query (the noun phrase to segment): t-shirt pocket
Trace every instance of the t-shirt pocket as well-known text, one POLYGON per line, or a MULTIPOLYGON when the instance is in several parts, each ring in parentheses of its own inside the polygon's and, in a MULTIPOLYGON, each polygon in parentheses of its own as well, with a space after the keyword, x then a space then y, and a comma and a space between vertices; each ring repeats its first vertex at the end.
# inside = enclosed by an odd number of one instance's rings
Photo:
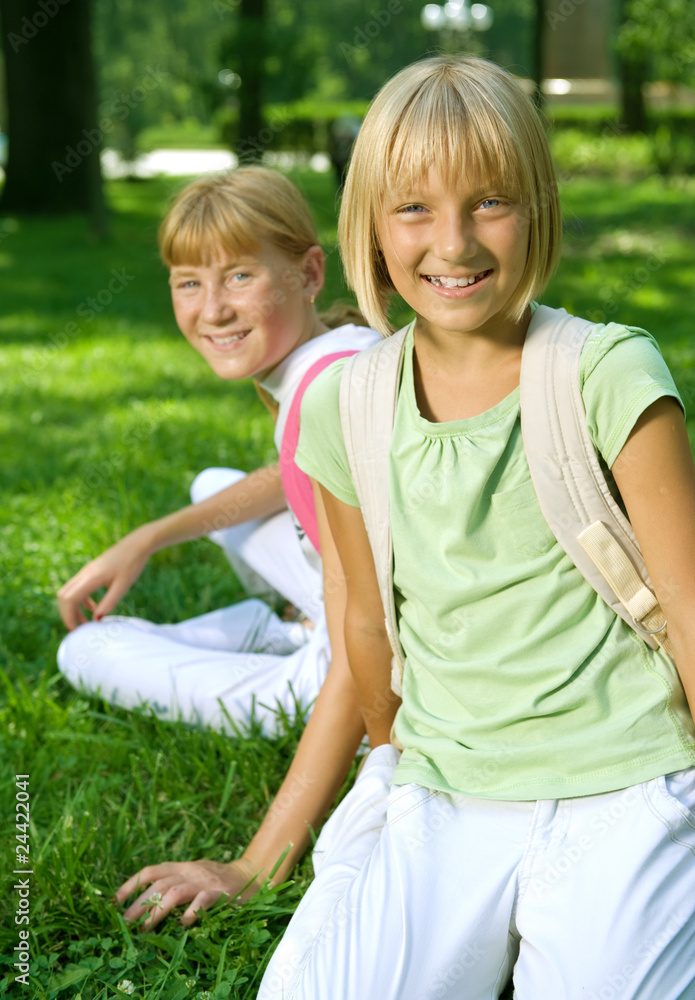
POLYGON ((516 551, 525 556, 533 556, 543 554, 551 548, 555 539, 541 511, 532 481, 530 479, 515 488, 491 495, 492 506, 504 535, 516 551))

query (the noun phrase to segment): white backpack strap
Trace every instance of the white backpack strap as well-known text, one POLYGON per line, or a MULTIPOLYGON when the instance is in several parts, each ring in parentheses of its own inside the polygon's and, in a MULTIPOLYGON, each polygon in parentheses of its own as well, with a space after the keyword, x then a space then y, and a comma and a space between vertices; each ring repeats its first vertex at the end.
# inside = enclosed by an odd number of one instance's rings
POLYGON ((540 306, 533 315, 522 354, 520 392, 522 434, 531 475, 542 511, 556 539, 597 593, 654 649, 659 643, 672 656, 666 635, 666 623, 651 586, 647 570, 633 530, 611 493, 586 426, 586 416, 579 383, 579 358, 585 341, 594 325, 556 309, 540 306))
POLYGON ((393 555, 388 486, 388 460, 401 372, 406 328, 348 359, 345 364, 340 387, 340 413, 346 449, 355 488, 372 550, 385 616, 386 629, 394 655, 392 663, 392 688, 396 694, 401 695, 404 654, 399 641, 397 619, 393 591, 393 555))

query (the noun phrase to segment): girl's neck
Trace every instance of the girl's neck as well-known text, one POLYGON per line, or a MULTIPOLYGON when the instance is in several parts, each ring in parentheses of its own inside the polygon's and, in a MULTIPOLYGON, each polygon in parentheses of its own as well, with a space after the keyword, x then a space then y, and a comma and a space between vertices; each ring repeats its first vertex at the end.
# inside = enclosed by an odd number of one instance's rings
MULTIPOLYGON (((290 353, 291 354, 300 347, 317 337, 322 335, 328 331, 328 326, 321 320, 312 303, 309 311, 306 316, 301 336, 297 341, 293 349, 290 353)), ((286 357, 290 357, 289 353, 286 357)))
POLYGON ((277 407, 273 398, 267 390, 263 388, 262 384, 271 374, 300 348, 314 339, 328 332, 329 328, 321 319, 312 305, 310 313, 307 317, 302 334, 290 352, 283 357, 274 367, 261 372, 254 376, 254 382, 260 397, 275 419, 277 418, 277 407), (273 400, 271 405, 269 400, 273 400))
POLYGON ((476 331, 462 332, 433 329, 416 320, 414 335, 413 370, 416 396, 419 411, 423 417, 432 422, 448 422, 477 416, 494 406, 511 393, 519 384, 521 354, 530 319, 530 310, 521 322, 498 325, 493 333, 476 331))
POLYGON ((329 328, 323 321, 312 306, 312 311, 313 315, 311 319, 310 328, 310 333, 305 342, 322 335, 327 332, 328 332, 329 328))

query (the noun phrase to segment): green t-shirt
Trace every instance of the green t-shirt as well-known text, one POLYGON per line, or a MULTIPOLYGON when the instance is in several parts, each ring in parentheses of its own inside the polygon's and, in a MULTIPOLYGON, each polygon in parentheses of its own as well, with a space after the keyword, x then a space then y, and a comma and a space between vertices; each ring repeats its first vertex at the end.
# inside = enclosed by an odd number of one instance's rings
MULTIPOLYGON (((554 538, 539 508, 521 437, 519 388, 492 408, 472 418, 432 424, 418 412, 413 381, 413 329, 409 329, 389 460, 389 484, 394 554, 394 586, 404 656, 403 698, 394 729, 404 748, 393 782, 415 782, 430 788, 485 797, 521 800, 580 796, 618 789, 695 764, 695 731, 676 670, 668 657, 647 647, 590 587, 554 538)), ((640 414, 659 397, 679 395, 654 340, 647 333, 612 324, 595 328, 582 353, 580 375, 589 432, 608 468, 612 465, 640 414)), ((304 396, 297 464, 343 502, 358 506, 344 446, 338 400, 343 362, 336 362, 316 379, 304 396)))

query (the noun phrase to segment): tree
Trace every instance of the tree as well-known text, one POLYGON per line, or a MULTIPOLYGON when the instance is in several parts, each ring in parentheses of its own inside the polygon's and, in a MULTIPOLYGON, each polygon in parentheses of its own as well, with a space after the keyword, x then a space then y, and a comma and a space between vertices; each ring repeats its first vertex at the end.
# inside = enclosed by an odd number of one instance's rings
POLYGON ((9 144, 5 184, 0 204, 4 211, 45 213, 88 212, 96 233, 104 234, 106 216, 102 189, 99 152, 104 136, 97 122, 96 86, 91 53, 90 0, 0 0, 0 13, 5 61, 9 144))
POLYGON ((621 120, 630 132, 646 132, 647 122, 646 107, 643 88, 647 78, 648 54, 648 44, 641 31, 631 19, 631 0, 621 0, 620 5, 621 27, 617 46, 621 101, 621 120))
POLYGON ((617 49, 621 65, 621 79, 623 87, 623 120, 632 131, 645 130, 647 122, 643 86, 649 79, 692 85, 695 81, 695 7, 690 0, 621 0, 621 25, 618 36, 617 49))
POLYGON ((207 120, 221 100, 224 90, 218 79, 218 49, 220 32, 226 30, 226 22, 236 18, 237 0, 216 0, 208 5, 198 0, 104 0, 92 0, 94 9, 93 50, 98 71, 99 117, 110 121, 107 145, 118 151, 126 162, 132 162, 140 150, 140 137, 143 130, 192 119, 207 120))
POLYGON ((534 27, 532 39, 532 76, 534 83, 534 98, 537 108, 542 112, 544 104, 544 98, 542 86, 544 75, 544 52, 546 17, 546 5, 545 0, 535 0, 534 9, 534 27))
POLYGON ((263 144, 263 104, 265 97, 266 56, 267 48, 266 0, 240 0, 238 18, 234 32, 222 47, 221 55, 236 67, 241 81, 239 92, 239 126, 237 152, 240 160, 247 162, 261 159, 263 144))

